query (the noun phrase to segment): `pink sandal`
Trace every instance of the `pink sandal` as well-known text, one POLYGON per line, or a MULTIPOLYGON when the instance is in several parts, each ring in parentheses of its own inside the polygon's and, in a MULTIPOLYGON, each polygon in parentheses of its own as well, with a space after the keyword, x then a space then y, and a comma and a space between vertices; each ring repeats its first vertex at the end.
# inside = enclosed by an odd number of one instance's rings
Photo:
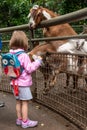
POLYGON ((22 119, 16 119, 16 125, 21 125, 22 123, 22 119))

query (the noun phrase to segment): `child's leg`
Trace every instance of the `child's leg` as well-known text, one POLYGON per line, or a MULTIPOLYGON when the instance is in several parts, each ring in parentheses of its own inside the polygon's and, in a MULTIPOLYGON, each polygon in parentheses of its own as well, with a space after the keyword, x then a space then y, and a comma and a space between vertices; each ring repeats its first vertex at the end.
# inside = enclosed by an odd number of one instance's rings
POLYGON ((27 121, 28 119, 28 102, 30 101, 26 100, 22 100, 22 119, 23 121, 27 121))
POLYGON ((18 119, 22 119, 22 102, 20 100, 16 100, 16 109, 17 117, 18 119))
POLYGON ((33 121, 29 119, 28 118, 28 101, 26 100, 27 101, 22 101, 22 128, 34 127, 37 126, 38 122, 39 121, 33 121))
POLYGON ((22 110, 21 112, 22 108, 21 110, 22 105, 20 100, 16 100, 16 112, 17 114, 16 125, 21 125, 22 123, 22 112, 21 114, 22 110))

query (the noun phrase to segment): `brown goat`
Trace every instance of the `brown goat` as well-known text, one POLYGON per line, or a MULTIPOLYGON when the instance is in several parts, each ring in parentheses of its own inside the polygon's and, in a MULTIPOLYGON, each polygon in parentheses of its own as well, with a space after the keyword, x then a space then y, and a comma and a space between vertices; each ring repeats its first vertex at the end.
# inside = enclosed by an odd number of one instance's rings
MULTIPOLYGON (((37 5, 34 5, 30 10, 28 17, 29 17, 29 27, 32 29, 36 28, 38 24, 39 25, 42 22, 40 21, 47 20, 60 16, 61 15, 57 14, 50 10, 46 8, 41 7, 37 5)), ((45 28, 44 26, 43 31, 43 33, 45 37, 51 37, 62 36, 66 36, 77 35, 77 34, 71 26, 67 23, 65 24, 57 25, 45 28)), ((58 51, 59 46, 61 46, 61 45, 66 43, 68 41, 66 40, 59 40, 55 41, 52 41, 46 42, 42 45, 39 45, 33 49, 30 53, 30 55, 36 54, 38 55, 42 55, 46 56, 46 54, 49 53, 57 53, 58 51)), ((54 82, 56 78, 56 75, 52 72, 54 71, 52 65, 51 65, 46 61, 46 57, 45 58, 45 62, 44 66, 45 64, 44 68, 45 67, 49 66, 50 70, 49 68, 50 72, 47 73, 51 73, 51 77, 53 76, 53 78, 50 78, 52 79, 52 82, 54 82)), ((46 79, 46 81, 49 80, 49 78, 48 74, 44 74, 45 72, 46 71, 42 71, 43 75, 44 75, 44 79, 46 79)), ((69 76, 69 74, 67 74, 67 79, 69 76)), ((42 70, 44 70, 43 68, 42 66, 42 70)), ((60 59, 59 60, 60 62, 60 59)), ((62 62, 61 63, 62 65, 62 62)), ((58 67, 59 69, 59 66, 58 67)), ((67 83, 68 85, 68 82, 67 83)), ((46 85, 45 86, 46 88, 46 85)))

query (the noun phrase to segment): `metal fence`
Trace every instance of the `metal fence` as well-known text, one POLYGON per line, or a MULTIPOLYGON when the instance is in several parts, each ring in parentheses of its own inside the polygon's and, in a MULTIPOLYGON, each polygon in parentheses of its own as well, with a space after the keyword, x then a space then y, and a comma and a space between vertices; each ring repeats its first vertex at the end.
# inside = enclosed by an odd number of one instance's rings
MULTIPOLYGON (((81 69, 82 65, 78 67, 80 67, 80 72, 77 72, 74 70, 76 66, 68 66, 68 64, 66 69, 65 70, 63 66, 61 69, 61 73, 57 74, 56 77, 56 81, 54 87, 50 88, 48 92, 46 94, 42 93, 44 92, 45 85, 45 81, 43 75, 39 68, 36 72, 36 73, 33 74, 33 85, 31 88, 32 92, 34 96, 34 100, 52 109, 66 117, 70 120, 74 122, 77 125, 84 129, 86 129, 87 125, 87 83, 85 79, 87 78, 87 75, 85 75, 83 74, 83 70, 81 73, 81 69), (78 77, 78 83, 76 87, 77 88, 73 88, 73 84, 77 83, 75 82, 77 81, 73 80, 73 75, 79 76, 78 77), (69 84, 67 87, 66 83, 67 79, 66 75, 67 73, 70 74, 69 84), (74 68, 73 71, 71 71, 67 68, 71 68, 69 67, 74 68)), ((0 90, 7 92, 12 92, 11 89, 10 85, 10 81, 8 77, 2 73, 0 77, 0 90)), ((60 55, 62 55, 62 59, 63 57, 65 60, 65 56, 69 58, 69 57, 73 59, 74 57, 75 59, 75 55, 71 56, 73 55, 66 54, 51 54, 49 58, 50 62, 48 63, 51 65, 57 65, 59 61, 57 60, 60 55), (56 61, 54 61, 53 57, 55 56, 57 57, 56 61)), ((81 56, 81 60, 85 58, 86 61, 87 59, 87 57, 83 56, 82 58, 81 56)), ((45 70, 49 70, 50 69, 49 66, 47 66, 48 68, 45 67, 45 70)), ((83 69, 86 70, 86 74, 87 74, 87 65, 86 68, 83 69)), ((47 86, 49 86, 49 81, 48 79, 47 86)), ((45 71, 48 75, 48 76, 51 74, 45 71)), ((53 69, 55 69, 54 67, 53 69)), ((65 62, 64 63, 65 65, 65 62)))
MULTIPOLYGON (((79 65, 80 72, 77 72, 74 70, 76 66, 74 65, 72 66, 67 66, 67 67, 65 70, 63 65, 63 68, 62 66, 61 73, 57 74, 56 81, 55 85, 49 90, 47 94, 44 94, 43 91, 45 86, 44 81, 43 74, 42 74, 39 69, 36 73, 36 87, 35 91, 36 95, 35 100, 40 103, 47 106, 52 109, 66 117, 70 120, 72 121, 79 126, 84 129, 86 129, 87 123, 87 86, 86 82, 87 83, 85 79, 87 78, 87 75, 84 75, 82 70, 82 73, 81 71, 82 65, 79 65), (74 79, 73 81, 73 77, 75 74, 78 78, 78 84, 76 86, 76 88, 73 88, 73 84, 77 83, 74 79), (69 84, 67 87, 66 82, 67 78, 66 75, 67 73, 71 75, 69 80, 69 84), (74 71, 70 71, 69 68, 72 68, 73 70, 74 71)), ((55 64, 59 62, 57 59, 62 55, 62 58, 65 58, 65 55, 67 58, 67 56, 73 59, 74 57, 75 59, 75 55, 72 56, 72 55, 55 54, 57 58, 55 62, 53 58, 54 56, 54 54, 50 54, 52 55, 48 58, 53 62, 50 63, 55 64)), ((86 61, 87 59, 87 57, 82 56, 80 60, 84 59, 84 57, 86 61)), ((87 67, 83 69, 87 70, 87 67)), ((47 70, 50 68, 46 68, 47 70)), ((48 84, 49 86, 49 82, 48 80, 48 84)), ((65 62, 64 63, 65 65, 65 62)), ((50 73, 49 74, 50 76, 50 73)))

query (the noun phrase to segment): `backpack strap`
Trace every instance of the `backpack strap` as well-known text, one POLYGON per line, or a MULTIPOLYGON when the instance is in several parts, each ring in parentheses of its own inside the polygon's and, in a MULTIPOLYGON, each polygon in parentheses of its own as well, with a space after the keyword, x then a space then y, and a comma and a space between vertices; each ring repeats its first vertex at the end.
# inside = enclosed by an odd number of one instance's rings
POLYGON ((13 83, 14 95, 17 96, 19 95, 19 90, 18 85, 15 85, 15 80, 13 79, 12 81, 13 83))
MULTIPOLYGON (((23 53, 25 53, 25 51, 20 51, 13 54, 17 56, 23 53)), ((21 66, 22 71, 25 69, 23 68, 25 67, 21 66)))
POLYGON ((13 54, 15 54, 17 56, 21 54, 25 52, 24 51, 20 51, 13 54))
MULTIPOLYGON (((15 79, 12 79, 13 87, 15 96, 18 96, 19 92, 19 90, 18 85, 15 85, 15 79)), ((15 56, 21 55, 19 54, 24 53, 24 51, 20 51, 13 54, 17 55, 15 56)), ((23 66, 22 69, 24 69, 23 66)))

